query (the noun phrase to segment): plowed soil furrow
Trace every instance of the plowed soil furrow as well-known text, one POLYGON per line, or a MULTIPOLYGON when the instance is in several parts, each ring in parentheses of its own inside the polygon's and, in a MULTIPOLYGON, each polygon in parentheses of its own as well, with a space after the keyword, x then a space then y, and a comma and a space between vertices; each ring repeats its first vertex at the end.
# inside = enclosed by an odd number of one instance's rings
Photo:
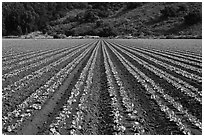
MULTIPOLYGON (((47 50, 43 51, 45 50, 41 51, 35 52, 33 54, 22 57, 12 59, 12 60, 7 61, 3 61, 2 65, 5 67, 11 66, 11 65, 20 63, 24 61, 25 60, 31 59, 36 57, 39 56, 48 54, 53 52, 60 51, 61 48, 57 48, 59 49, 53 49, 47 50)), ((66 49, 65 47, 64 51, 66 49)))
MULTIPOLYGON (((83 47, 81 49, 78 49, 79 50, 74 51, 66 55, 65 55, 62 58, 59 58, 57 60, 53 60, 53 62, 50 63, 50 64, 48 64, 45 66, 42 67, 43 67, 36 70, 29 70, 34 72, 29 73, 25 76, 23 78, 16 77, 18 78, 18 81, 15 81, 15 76, 13 77, 13 79, 11 79, 10 83, 12 83, 12 84, 9 85, 9 83, 8 83, 9 81, 8 80, 4 82, 3 82, 3 94, 6 90, 10 90, 14 88, 17 88, 19 86, 19 84, 21 84, 23 81, 27 80, 27 82, 23 84, 22 86, 28 85, 29 82, 30 82, 30 80, 38 77, 39 78, 41 75, 43 75, 43 73, 45 73, 51 70, 51 69, 53 69, 53 68, 56 69, 58 65, 58 66, 61 65, 61 64, 66 63, 66 60, 71 58, 73 59, 73 57, 75 58, 76 57, 80 54, 80 52, 83 52, 81 50, 87 47, 83 47), (15 81, 14 83, 11 82, 15 81), (5 85, 6 84, 6 85, 5 85), (5 91, 4 90, 5 90, 5 91)), ((23 73, 24 74, 24 73, 23 73)))
POLYGON ((26 52, 14 53, 15 54, 12 53, 8 55, 4 55, 2 56, 2 60, 3 62, 11 60, 18 57, 22 57, 25 56, 36 53, 36 51, 30 51, 26 52))
MULTIPOLYGON (((167 73, 165 69, 164 70, 164 71, 161 69, 157 67, 157 68, 160 72, 163 71, 167 77, 167 74, 169 76, 174 77, 173 80, 177 80, 175 82, 181 83, 183 85, 187 88, 191 89, 189 90, 194 90, 192 91, 196 94, 202 95, 203 94, 199 92, 201 91, 200 88, 195 88, 195 87, 191 85, 191 83, 186 82, 181 79, 178 79, 180 78, 176 76, 176 78, 175 76, 170 74, 170 75, 168 74, 170 73, 167 73)), ((139 62, 139 59, 141 63, 141 61, 140 57, 143 58, 144 58, 143 56, 141 57, 141 56, 136 54, 132 54, 132 52, 128 51, 129 55, 130 53, 132 58, 133 55, 135 59, 136 57, 139 62)), ((150 60, 145 58, 147 60, 146 62, 148 63, 151 62, 154 64, 156 65, 154 66, 159 66, 162 67, 158 63, 153 62, 150 60)), ((145 60, 142 60, 142 62, 145 62, 145 60)), ((139 51, 138 54, 140 54, 139 51)), ((163 67, 161 68, 166 68, 164 67, 163 67)), ((153 71, 152 68, 151 71, 153 71)), ((127 49, 125 50, 126 51, 127 51, 127 49)), ((150 65, 152 64, 147 64, 150 65)), ((122 49, 124 50, 123 48, 122 49)))
POLYGON ((99 118, 100 120, 99 113, 99 106, 98 102, 100 98, 99 99, 100 87, 101 87, 100 80, 100 67, 102 54, 101 43, 99 46, 98 53, 95 64, 93 74, 92 80, 92 84, 90 88, 90 93, 87 99, 88 100, 87 107, 87 112, 89 113, 85 113, 84 118, 85 119, 82 126, 83 126, 84 132, 82 132, 86 135, 97 135, 101 134, 98 132, 100 132, 98 127, 100 127, 99 118))
MULTIPOLYGON (((197 129, 198 132, 200 132, 199 129, 193 125, 192 125, 193 123, 192 124, 190 123, 189 127, 191 125, 191 127, 193 127, 193 128, 197 129)), ((187 108, 187 110, 190 114, 192 111, 190 111, 188 110, 189 108, 187 108)), ((176 112, 177 112, 175 109, 169 106, 172 109, 176 112)), ((186 114, 185 117, 187 117, 189 118, 186 114)), ((202 114, 199 112, 199 114, 202 114)), ((195 116, 195 114, 193 114, 195 116)), ((198 115, 196 115, 197 117, 198 115)), ((200 120, 198 119, 198 121, 200 120)), ((186 107, 186 106, 183 106, 186 107)), ((197 125, 197 124, 194 124, 197 125)), ((143 70, 144 70, 144 69, 143 70)), ((167 91, 168 91, 168 90, 167 91)), ((165 100, 164 100, 165 101, 165 100)), ((183 103, 183 102, 182 103, 183 103)), ((199 110, 199 109, 198 110, 199 110)), ((194 122, 194 121, 193 121, 194 122)))
POLYGON ((146 119, 144 114, 140 107, 139 103, 134 100, 133 102, 133 100, 130 89, 128 86, 128 84, 121 76, 121 72, 119 68, 117 70, 116 66, 118 65, 114 65, 108 51, 107 50, 105 44, 105 49, 112 72, 112 78, 113 82, 116 92, 116 98, 118 101, 119 112, 122 117, 120 123, 124 128, 123 130, 119 130, 118 134, 132 135, 135 134, 154 134, 152 130, 151 132, 149 128, 146 124, 145 119, 146 119), (136 123, 138 127, 134 127, 136 123))
MULTIPOLYGON (((90 129, 93 129, 89 123, 92 118, 93 114, 94 115, 92 111, 90 112, 91 109, 94 109, 89 107, 89 100, 92 90, 91 92, 93 74, 94 68, 95 68, 96 58, 98 54, 98 52, 99 44, 94 51, 94 52, 91 57, 89 61, 90 61, 89 67, 86 79, 86 81, 84 81, 84 86, 82 89, 83 92, 82 93, 80 97, 78 102, 78 106, 73 109, 76 109, 72 116, 70 129, 72 129, 68 132, 72 135, 76 135, 74 134, 80 135, 89 134, 89 132, 93 130, 90 129)), ((94 118, 93 120, 95 121, 94 118)), ((95 133, 90 133, 93 134, 95 133)))
POLYGON ((154 100, 151 100, 151 95, 147 94, 145 90, 135 78, 131 75, 120 61, 115 55, 109 48, 107 48, 110 54, 114 60, 115 63, 116 61, 118 68, 119 66, 120 70, 123 70, 122 76, 131 84, 130 90, 131 88, 131 95, 132 95, 134 100, 141 106, 143 110, 141 113, 142 113, 146 116, 145 120, 146 120, 149 126, 149 130, 153 130, 156 134, 170 134, 174 132, 177 134, 182 134, 178 129, 176 124, 174 122, 168 121, 170 120, 166 117, 164 112, 162 112, 154 100), (130 83, 134 83, 135 84, 132 84, 130 83))
MULTIPOLYGON (((160 64, 156 64, 155 62, 149 60, 149 59, 142 57, 142 56, 128 50, 124 48, 123 49, 131 53, 145 61, 147 61, 147 62, 156 66, 159 68, 163 69, 164 70, 170 74, 175 75, 179 78, 183 79, 182 80, 187 82, 191 84, 197 88, 199 88, 200 91, 201 89, 200 84, 201 86, 200 81, 199 83, 196 78, 196 82, 195 80, 190 79, 187 77, 181 76, 183 75, 175 72, 177 71, 172 71, 167 68, 166 68, 160 64)), ((192 73, 187 72, 187 73, 192 74, 193 74, 196 76, 198 76, 194 74, 196 72, 192 73)), ((172 65, 172 66, 176 67, 173 65, 172 65)))
POLYGON ((77 80, 76 84, 75 85, 72 89, 71 94, 72 95, 68 97, 65 105, 64 103, 63 109, 58 115, 59 119, 55 119, 49 127, 50 133, 53 134, 72 134, 76 132, 78 133, 76 134, 83 134, 82 129, 78 129, 77 127, 79 127, 84 126, 79 123, 80 124, 75 125, 79 119, 77 118, 78 116, 79 111, 81 110, 80 107, 84 104, 80 104, 80 103, 83 97, 84 98, 86 92, 85 90, 87 85, 86 81, 88 80, 90 76, 89 75, 91 67, 93 67, 93 65, 92 65, 96 56, 96 52, 98 48, 98 46, 94 46, 96 47, 92 53, 92 54, 83 70, 80 75, 80 76, 77 80))
POLYGON ((19 128, 17 132, 17 134, 29 134, 31 135, 36 134, 40 134, 44 128, 48 125, 49 121, 51 121, 55 115, 61 108, 63 104, 64 104, 66 99, 70 94, 70 90, 75 84, 77 79, 75 78, 79 77, 81 71, 85 65, 87 61, 90 56, 92 50, 89 51, 89 52, 80 62, 73 70, 68 76, 66 80, 62 83, 65 83, 61 86, 59 88, 53 95, 53 96, 46 101, 43 107, 40 111, 36 111, 33 115, 32 117, 25 121, 25 122, 22 127, 19 128))
MULTIPOLYGON (((191 61, 194 61, 198 63, 202 63, 202 59, 199 55, 193 54, 187 53, 189 54, 184 53, 180 51, 179 52, 175 50, 175 51, 167 49, 162 49, 164 48, 160 49, 150 45, 145 45, 143 46, 142 47, 144 49, 149 49, 147 50, 157 51, 161 53, 163 53, 167 55, 173 56, 174 57, 187 59, 191 61)), ((117 41, 115 42, 123 44, 130 46, 131 47, 136 47, 138 46, 133 43, 129 43, 124 41, 125 42, 117 41)), ((139 46, 140 47, 141 49, 141 46, 139 46)))
MULTIPOLYGON (((61 53, 67 50, 69 50, 74 49, 72 48, 67 48, 63 49, 59 49, 54 51, 53 50, 48 52, 49 53, 45 53, 38 55, 34 56, 36 57, 30 58, 26 58, 22 60, 24 61, 18 62, 12 62, 12 64, 10 65, 8 65, 4 67, 3 68, 2 74, 4 74, 16 69, 19 69, 23 67, 28 65, 33 64, 47 58, 49 58, 56 55, 61 53)), ((79 47, 81 47, 80 45, 79 47)), ((75 46, 74 48, 75 49, 75 46)), ((76 49, 77 51, 77 48, 76 49)))
POLYGON ((2 51, 3 51, 2 88, 2 133, 6 135, 202 135, 202 62, 200 54, 200 40, 163 40, 121 39, 100 39, 75 39, 53 40, 3 40, 2 51))
POLYGON ((64 66, 70 62, 80 54, 82 52, 80 52, 74 56, 63 62, 59 65, 57 67, 53 68, 49 71, 41 76, 42 78, 37 81, 35 79, 30 82, 29 81, 29 85, 25 86, 22 88, 18 90, 13 93, 10 93, 3 101, 3 106, 5 110, 3 113, 4 114, 5 114, 9 111, 11 111, 15 109, 16 105, 20 104, 20 103, 33 93, 37 88, 41 86, 48 80, 56 73, 61 70, 64 66))
MULTIPOLYGON (((135 66, 141 70, 143 70, 144 73, 159 84, 166 92, 168 94, 172 96, 176 101, 181 102, 182 105, 186 108, 195 116, 201 120, 202 118, 202 113, 201 111, 202 105, 198 102, 192 98, 188 96, 187 96, 179 91, 173 86, 159 77, 157 76, 152 72, 145 68, 141 65, 139 64, 134 60, 128 56, 124 53, 119 50, 118 51, 126 58, 135 66), (195 105, 197 109, 196 109, 193 107, 191 107, 195 105)), ((158 67, 157 64, 156 67, 158 67)))
POLYGON ((3 64, 2 65, 6 67, 10 65, 11 66, 14 64, 23 64, 23 63, 25 64, 23 61, 31 59, 34 59, 39 56, 52 55, 53 52, 56 53, 54 52, 58 53, 63 52, 61 51, 71 49, 76 47, 80 47, 86 44, 81 45, 83 44, 79 44, 79 45, 67 47, 63 48, 59 47, 55 49, 44 50, 36 52, 33 53, 33 54, 25 56, 19 58, 15 58, 11 60, 7 61, 3 61, 3 64))
POLYGON ((59 43, 57 39, 57 41, 53 40, 50 40, 52 44, 50 44, 48 40, 40 40, 40 42, 39 42, 32 40, 26 40, 22 43, 18 40, 11 41, 7 40, 5 40, 4 39, 3 44, 5 47, 1 50, 4 52, 10 50, 12 50, 11 51, 10 55, 3 55, 2 60, 3 62, 6 61, 31 55, 37 53, 42 52, 48 49, 57 49, 59 47, 63 48, 68 47, 72 47, 74 45, 80 45, 84 43, 87 43, 95 41, 96 40, 90 40, 80 41, 70 40, 69 43, 65 43, 67 42, 65 41, 59 43))
MULTIPOLYGON (((48 80, 57 72, 65 66, 65 64, 69 63, 70 61, 67 60, 67 61, 62 64, 56 68, 54 68, 50 71, 42 76, 43 78, 38 80, 38 81, 33 80, 28 86, 23 87, 23 89, 19 90, 18 89, 15 93, 11 93, 9 96, 9 100, 6 99, 4 100, 5 104, 3 102, 3 105, 5 109, 4 113, 8 113, 6 112, 11 111, 16 108, 14 107, 19 104, 34 92, 37 88, 41 86, 48 80)), ((71 58, 72 59, 75 57, 71 58)))
MULTIPOLYGON (((90 53, 90 49, 93 48, 94 44, 93 46, 84 51, 84 53, 80 55, 80 56, 75 59, 64 68, 60 71, 53 77, 44 85, 39 88, 30 96, 25 100, 24 99, 23 103, 18 105, 16 109, 12 112, 10 113, 9 111, 8 117, 4 117, 4 123, 5 125, 9 123, 9 121, 12 121, 12 118, 13 116, 16 117, 21 114, 20 118, 20 122, 19 120, 17 120, 18 122, 17 123, 22 123, 22 120, 26 118, 23 117, 31 115, 29 113, 33 113, 33 111, 32 107, 34 107, 35 109, 37 108, 33 106, 39 106, 37 109, 40 108, 41 110, 41 106, 38 105, 44 104, 42 103, 46 101, 46 100, 52 96, 52 92, 54 92, 58 86, 62 81, 66 75, 70 73, 74 68, 72 67, 76 67, 77 63, 76 65, 77 61, 79 63, 84 56, 88 53, 88 50, 90 53), (46 87, 47 89, 49 86, 49 90, 46 91, 46 87), (61 75, 63 76, 60 78, 58 77, 61 75), (66 70, 67 70, 67 72, 63 72, 66 70), (28 106, 31 106, 29 109, 28 106), (58 78, 59 78, 59 79, 55 79, 58 78), (51 85, 52 84, 54 85, 51 85), (28 111, 28 114, 27 112, 28 111)), ((7 128, 7 129, 8 130, 10 127, 7 128)), ((15 126, 20 125, 18 124, 15 126)))
POLYGON ((100 61, 101 62, 100 67, 100 87, 99 98, 98 102, 99 116, 98 121, 99 119, 99 124, 98 131, 99 129, 99 134, 104 135, 109 135, 113 134, 114 131, 113 126, 113 116, 112 109, 113 109, 111 105, 111 98, 108 91, 108 82, 106 72, 105 66, 104 62, 107 60, 104 60, 104 54, 101 54, 100 61))
POLYGON ((143 48, 141 49, 152 53, 153 53, 157 55, 161 55, 163 57, 167 57, 165 58, 171 59, 182 62, 183 63, 187 63, 185 64, 191 65, 195 67, 201 68, 202 66, 201 62, 197 60, 194 60, 190 58, 190 59, 185 56, 179 56, 174 54, 172 55, 167 53, 169 52, 163 52, 158 50, 143 48))
POLYGON ((133 48, 129 47, 126 45, 122 45, 122 47, 125 47, 133 50, 133 51, 129 51, 130 52, 133 54, 134 54, 138 55, 137 54, 133 52, 134 51, 137 52, 139 52, 147 56, 151 56, 149 57, 154 58, 157 60, 164 62, 168 64, 176 67, 186 71, 190 73, 193 73, 200 76, 202 75, 200 71, 201 71, 201 68, 200 67, 189 63, 188 65, 188 61, 184 62, 181 59, 183 58, 180 58, 180 60, 175 60, 171 58, 164 56, 160 55, 159 53, 155 53, 150 50, 143 49, 139 48, 133 48), (187 65, 190 68, 186 68, 187 65))
POLYGON ((181 51, 168 51, 171 53, 175 53, 179 55, 183 55, 187 57, 189 57, 189 56, 198 60, 199 60, 201 63, 202 59, 201 55, 194 53, 190 52, 186 52, 179 50, 181 51))
POLYGON ((14 82, 27 75, 28 75, 34 71, 38 70, 44 66, 48 65, 55 61, 59 60, 59 59, 64 57, 71 53, 72 52, 74 51, 70 50, 66 51, 68 52, 65 51, 66 54, 57 54, 54 56, 49 57, 51 58, 46 58, 37 62, 34 62, 34 63, 27 66, 23 66, 23 67, 12 71, 7 73, 3 74, 2 79, 4 79, 3 83, 2 84, 4 85, 2 86, 10 84, 12 82, 14 82))
MULTIPOLYGON (((35 71, 20 79, 19 77, 19 80, 14 82, 14 83, 10 85, 7 83, 6 87, 7 86, 6 88, 4 85, 4 83, 8 82, 8 80, 3 82, 3 88, 8 89, 9 89, 15 85, 15 87, 18 86, 19 82, 22 82, 29 79, 33 79, 34 77, 42 75, 43 73, 48 71, 56 66, 61 65, 59 64, 64 63, 64 61, 68 59, 73 57, 74 56, 79 56, 76 54, 80 54, 80 53, 82 50, 83 49, 87 47, 88 46, 83 47, 79 49, 75 50, 66 51, 64 51, 68 53, 66 54, 64 54, 64 56, 60 58, 56 59, 54 59, 51 63, 36 70, 32 70, 35 71)), ((15 79, 15 76, 11 77, 14 79, 15 79)))
MULTIPOLYGON (((90 58, 91 53, 90 51, 87 55, 75 69, 69 76, 69 77, 64 83, 66 84, 59 88, 59 90, 65 90, 63 94, 62 93, 61 98, 58 97, 59 100, 55 102, 57 102, 55 107, 48 113, 47 112, 47 110, 44 111, 44 116, 46 112, 47 115, 48 114, 48 116, 46 120, 46 123, 42 125, 42 126, 38 132, 35 134, 43 134, 44 131, 49 128, 49 126, 54 118, 58 115, 56 114, 63 109, 62 107, 70 96, 71 90, 74 86, 76 84, 77 80, 80 75, 82 70, 85 66, 89 58, 90 58), (63 86, 68 85, 65 87, 63 86), (62 88, 63 87, 65 88, 62 88)), ((73 108, 77 108, 77 105, 79 101, 77 98, 76 103, 73 107, 73 108)), ((48 102, 48 105, 52 102, 52 106, 54 104, 54 100, 48 102)), ((49 106, 45 106, 44 106, 45 110, 47 107, 48 110, 49 106)), ((55 95, 50 99, 54 98, 52 99, 56 98, 55 95)), ((64 132, 64 134, 69 134, 66 132, 64 132)), ((32 131, 32 127, 31 125, 31 129, 32 131)), ((82 90, 83 92, 83 87, 82 90)))
MULTIPOLYGON (((153 42, 151 43, 149 43, 147 39, 147 44, 146 42, 141 40, 141 43, 139 44, 142 44, 141 47, 147 47, 151 49, 151 48, 160 50, 177 56, 177 55, 181 57, 184 56, 186 56, 186 58, 190 58, 197 61, 202 62, 201 52, 199 52, 199 49, 202 49, 197 45, 193 46, 196 42, 196 40, 185 40, 187 41, 181 40, 180 42, 182 43, 176 43, 179 45, 174 45, 174 41, 173 40, 161 40, 163 42, 158 41, 158 44, 157 42, 156 42, 157 40, 151 40, 151 39, 149 40, 153 42), (190 43, 192 44, 190 47, 188 43, 190 43), (155 42, 157 43, 156 46, 155 44, 154 46, 155 42), (170 42, 168 44, 168 42, 169 41, 172 41, 170 42)), ((135 43, 137 43, 137 42, 130 40, 112 40, 115 41, 119 41, 117 42, 127 44, 129 45, 136 46, 135 43)), ((175 42, 177 42, 176 40, 175 42)))

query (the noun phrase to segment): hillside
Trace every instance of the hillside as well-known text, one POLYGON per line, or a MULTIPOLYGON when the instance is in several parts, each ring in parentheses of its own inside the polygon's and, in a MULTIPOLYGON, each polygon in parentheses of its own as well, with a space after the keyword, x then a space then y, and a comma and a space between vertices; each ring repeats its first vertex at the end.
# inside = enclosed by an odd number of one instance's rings
MULTIPOLYGON (((40 30, 51 35, 64 34, 67 36, 92 35, 97 35, 103 37, 117 36, 121 36, 148 37, 161 37, 183 36, 188 35, 191 37, 202 38, 202 3, 163 3, 157 3, 159 2, 151 3, 101 3, 75 3, 70 6, 71 3, 61 4, 57 3, 52 9, 56 10, 51 10, 53 14, 48 17, 38 24, 44 24, 38 26, 31 29, 21 30, 20 25, 12 28, 16 29, 15 33, 26 33, 29 31, 40 30)), ((12 30, 8 30, 11 32, 2 33, 6 35, 13 34, 12 30)), ((4 26, 8 25, 3 21, 3 28, 8 29, 4 26)), ((35 12, 36 8, 33 8, 34 13, 35 12)), ((41 17, 41 14, 38 14, 38 17, 41 17)), ((44 6, 47 3, 41 4, 40 4, 44 6)), ((46 13, 43 17, 48 16, 46 13)), ((49 3, 46 7, 50 7, 49 3)), ((32 22, 28 26, 32 25, 32 22)), ((31 5, 34 7, 35 4, 31 5)), ((52 2, 52 6, 54 5, 52 2)), ((3 18, 4 20, 4 13, 3 18)))

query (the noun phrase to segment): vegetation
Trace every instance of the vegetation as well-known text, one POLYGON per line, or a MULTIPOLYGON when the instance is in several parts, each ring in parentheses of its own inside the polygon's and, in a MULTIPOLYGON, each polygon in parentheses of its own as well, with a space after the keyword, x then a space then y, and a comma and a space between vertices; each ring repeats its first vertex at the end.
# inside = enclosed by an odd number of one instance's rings
POLYGON ((177 16, 177 7, 172 6, 168 6, 166 7, 162 10, 161 11, 162 15, 164 18, 173 17, 177 16))
POLYGON ((129 2, 127 3, 126 4, 126 9, 133 9, 141 6, 145 3, 141 2, 129 2))
POLYGON ((157 40, 153 39, 145 40, 109 39, 77 39, 55 40, 14 40, 2 39, 2 133, 6 135, 202 135, 202 40, 157 40))
POLYGON ((2 19, 2 28, 3 36, 12 35, 23 35, 38 30, 53 36, 57 34, 63 34, 67 36, 90 35, 96 35, 106 37, 110 36, 123 35, 141 37, 153 37, 173 35, 193 35, 202 37, 202 3, 158 3, 130 2, 98 2, 64 3, 60 2, 54 3, 33 3, 35 2, 27 3, 18 3, 12 2, 8 3, 4 2, 2 5, 3 14, 2 19))
POLYGON ((189 14, 184 17, 185 21, 186 24, 191 25, 195 24, 199 22, 202 22, 202 16, 201 11, 200 13, 197 9, 196 11, 193 11, 189 13, 189 14))
POLYGON ((33 2, 29 3, 14 2, 8 3, 4 2, 2 5, 3 16, 2 21, 3 19, 3 35, 17 35, 21 32, 24 34, 37 30, 43 30, 48 25, 50 21, 58 19, 66 15, 66 11, 77 8, 82 9, 87 7, 87 3, 36 3, 33 2))

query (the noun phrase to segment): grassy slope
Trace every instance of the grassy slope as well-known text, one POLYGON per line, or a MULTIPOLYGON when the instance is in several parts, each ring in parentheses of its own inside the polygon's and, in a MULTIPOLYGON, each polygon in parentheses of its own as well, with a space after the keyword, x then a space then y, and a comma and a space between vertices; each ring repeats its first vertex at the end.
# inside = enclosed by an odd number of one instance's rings
MULTIPOLYGON (((131 10, 126 10, 120 9, 113 15, 107 18, 103 18, 103 21, 112 24, 117 30, 119 35, 125 35, 130 34, 136 36, 151 36, 172 35, 170 34, 177 35, 197 35, 202 36, 202 25, 201 23, 190 26, 188 26, 184 25, 183 20, 183 15, 179 15, 178 17, 173 17, 165 19, 160 18, 161 15, 160 10, 164 8, 166 6, 171 5, 176 6, 184 4, 182 3, 147 3, 142 6, 131 10)), ((79 32, 83 32, 79 34, 85 34, 96 27, 94 22, 90 23, 84 23, 80 24, 75 22, 69 22, 71 23, 63 24, 59 24, 52 27, 56 30, 57 30, 65 28, 68 29, 72 29, 75 31, 79 32), (64 27, 64 26, 68 26, 69 27, 64 27)), ((74 10, 74 11, 69 12, 66 17, 65 17, 59 20, 64 20, 71 15, 71 16, 75 16, 79 13, 85 11, 78 11, 74 10)), ((196 4, 187 3, 189 4, 185 4, 190 7, 190 9, 196 8, 196 4)))

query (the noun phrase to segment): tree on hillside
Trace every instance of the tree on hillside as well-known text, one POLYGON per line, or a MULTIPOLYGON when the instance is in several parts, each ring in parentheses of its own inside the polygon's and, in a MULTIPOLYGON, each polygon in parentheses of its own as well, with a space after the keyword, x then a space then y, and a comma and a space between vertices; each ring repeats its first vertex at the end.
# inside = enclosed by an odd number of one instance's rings
POLYGON ((84 18, 83 16, 85 22, 94 22, 99 19, 97 12, 93 11, 95 10, 89 9, 91 10, 87 10, 84 14, 84 18))
POLYGON ((97 31, 97 35, 101 36, 101 37, 116 36, 118 33, 115 27, 111 24, 107 22, 103 22, 102 20, 98 20, 96 23, 97 28, 98 26, 97 31))
POLYGON ((189 13, 187 14, 189 15, 184 16, 184 21, 187 25, 191 25, 195 24, 199 22, 202 22, 202 15, 201 11, 195 10, 189 13))
POLYGON ((166 6, 165 8, 161 10, 162 17, 166 18, 171 17, 176 17, 178 15, 177 10, 178 10, 177 7, 173 6, 166 6))
POLYGON ((126 5, 126 7, 124 8, 129 9, 133 9, 141 6, 145 3, 141 2, 127 2, 126 5))

